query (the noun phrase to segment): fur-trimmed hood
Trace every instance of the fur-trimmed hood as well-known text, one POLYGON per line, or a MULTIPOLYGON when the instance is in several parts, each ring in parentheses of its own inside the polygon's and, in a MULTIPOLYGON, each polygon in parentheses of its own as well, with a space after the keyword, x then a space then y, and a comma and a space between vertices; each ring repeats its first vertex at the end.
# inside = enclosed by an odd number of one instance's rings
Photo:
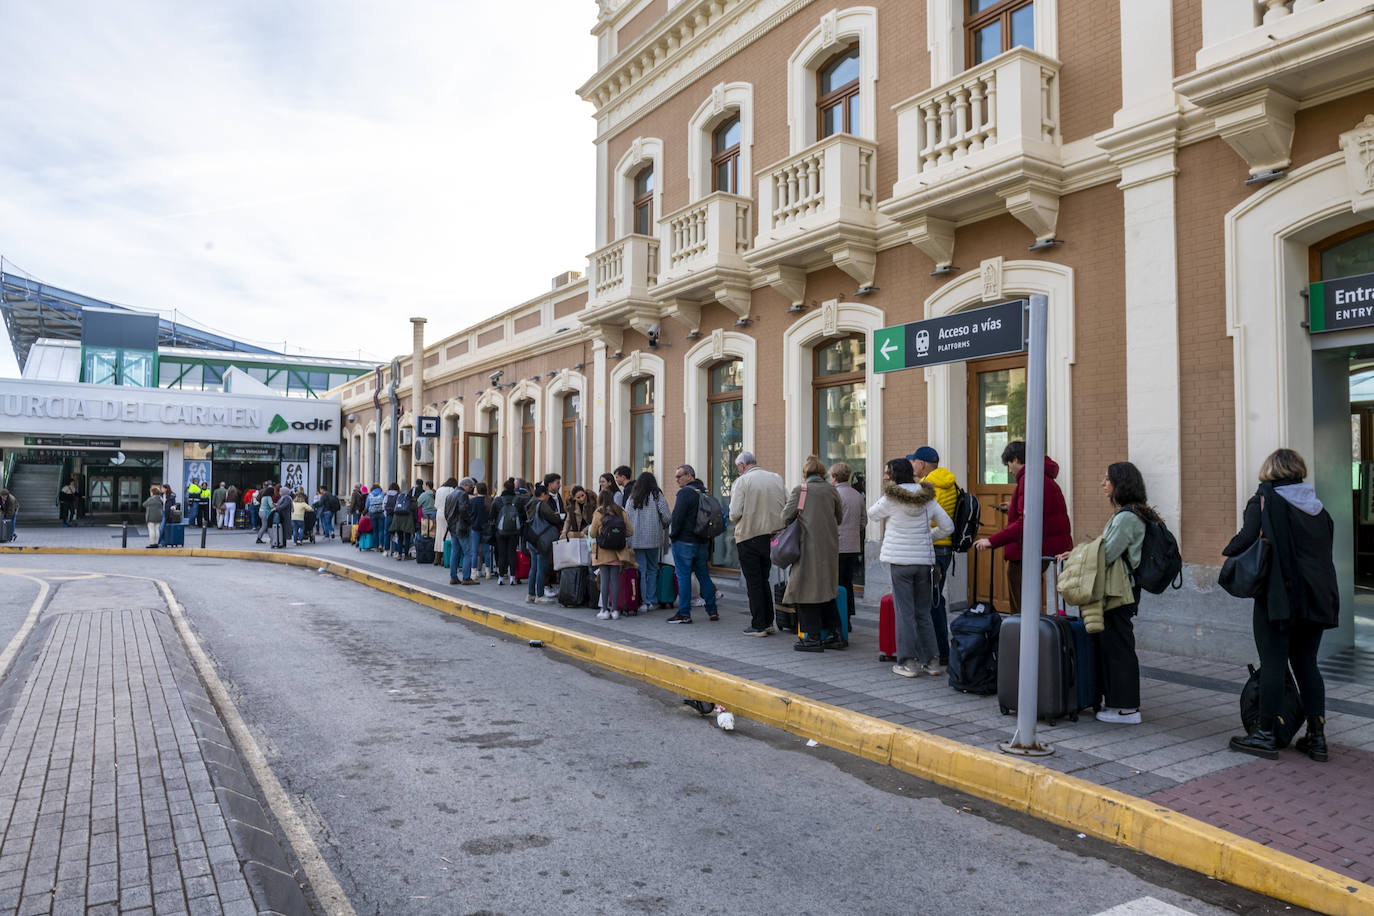
POLYGON ((897 484, 890 482, 884 482, 882 489, 883 495, 900 505, 918 508, 936 498, 935 488, 926 483, 897 484))

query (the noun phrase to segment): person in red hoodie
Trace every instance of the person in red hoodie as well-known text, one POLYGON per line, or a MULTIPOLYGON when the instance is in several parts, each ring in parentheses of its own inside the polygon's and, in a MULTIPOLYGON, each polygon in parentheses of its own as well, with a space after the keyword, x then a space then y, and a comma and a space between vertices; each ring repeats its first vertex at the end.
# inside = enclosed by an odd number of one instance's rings
MULTIPOLYGON (((1005 528, 975 542, 974 547, 980 551, 1005 547, 1009 585, 1011 613, 1020 613, 1023 522, 1025 491, 1025 442, 1018 440, 1009 443, 1002 452, 1001 461, 1016 479, 1016 487, 1008 509, 1008 523, 1005 528)), ((1055 480, 1059 470, 1058 464, 1047 456, 1045 463, 1041 557, 1056 556, 1073 548, 1070 522, 1064 497, 1055 480)), ((1042 573, 1048 567, 1049 559, 1041 559, 1042 573)))

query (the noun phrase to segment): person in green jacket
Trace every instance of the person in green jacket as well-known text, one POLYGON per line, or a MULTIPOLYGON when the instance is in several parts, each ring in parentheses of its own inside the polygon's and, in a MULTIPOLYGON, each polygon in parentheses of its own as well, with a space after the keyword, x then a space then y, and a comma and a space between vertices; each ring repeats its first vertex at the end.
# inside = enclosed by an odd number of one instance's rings
MULTIPOLYGON (((950 536, 933 542, 936 560, 931 604, 929 613, 936 636, 939 655, 939 665, 948 665, 949 641, 946 600, 944 592, 946 577, 952 561, 952 545, 950 536)), ((912 463, 917 482, 927 482, 936 492, 936 501, 950 518, 954 517, 958 494, 957 480, 952 472, 939 466, 939 453, 932 447, 926 444, 907 457, 912 463)))

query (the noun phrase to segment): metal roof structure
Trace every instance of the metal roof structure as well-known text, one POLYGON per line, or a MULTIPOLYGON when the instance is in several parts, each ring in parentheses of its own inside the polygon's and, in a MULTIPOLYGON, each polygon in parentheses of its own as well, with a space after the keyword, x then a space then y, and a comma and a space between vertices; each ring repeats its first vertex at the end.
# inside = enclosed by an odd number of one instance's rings
MULTIPOLYGON (((85 296, 0 270, 0 308, 21 373, 33 344, 40 338, 80 341, 82 326, 81 312, 86 308, 133 312, 137 310, 85 296)), ((287 357, 278 351, 251 344, 164 317, 159 319, 159 346, 248 353, 287 357)))

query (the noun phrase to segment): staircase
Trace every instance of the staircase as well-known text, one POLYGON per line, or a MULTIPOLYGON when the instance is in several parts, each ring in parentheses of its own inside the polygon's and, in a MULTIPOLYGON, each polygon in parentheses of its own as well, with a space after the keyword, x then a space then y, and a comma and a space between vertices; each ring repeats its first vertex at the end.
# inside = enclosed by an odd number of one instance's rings
POLYGON ((19 502, 19 524, 42 522, 59 522, 58 493, 61 487, 61 465, 24 464, 14 465, 7 487, 19 502))

